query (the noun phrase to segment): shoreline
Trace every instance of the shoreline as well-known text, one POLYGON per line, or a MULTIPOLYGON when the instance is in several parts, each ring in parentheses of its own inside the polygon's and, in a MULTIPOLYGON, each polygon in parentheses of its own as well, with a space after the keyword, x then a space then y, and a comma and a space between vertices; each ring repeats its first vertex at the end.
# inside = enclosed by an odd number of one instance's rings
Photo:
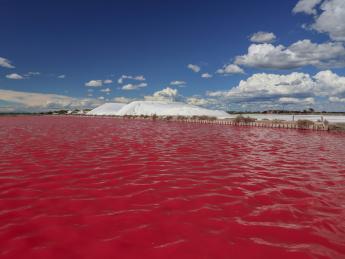
POLYGON ((155 116, 157 117, 151 116, 146 117, 140 116, 119 116, 97 115, 80 115, 87 117, 110 117, 123 119, 144 120, 149 120, 156 121, 154 120, 177 122, 205 124, 228 125, 233 126, 250 127, 271 128, 294 129, 310 130, 319 131, 329 131, 330 129, 329 124, 321 122, 313 122, 309 124, 299 124, 298 121, 275 121, 269 120, 247 121, 236 121, 236 119, 215 119, 183 118, 173 117, 171 118, 155 116))
POLYGON ((316 122, 305 120, 290 121, 276 120, 255 120, 251 118, 247 117, 243 117, 239 120, 238 118, 224 119, 218 119, 213 117, 201 116, 188 117, 180 116, 140 116, 130 115, 126 116, 104 115, 92 115, 80 114, 62 115, 54 114, 56 115, 34 114, 19 114, 13 115, 7 114, 2 116, 6 117, 27 116, 43 116, 66 117, 74 117, 97 118, 114 118, 119 119, 142 120, 147 120, 154 121, 156 120, 170 122, 168 121, 175 122, 205 124, 226 125, 244 127, 274 128, 289 129, 294 129, 320 131, 336 131, 345 132, 345 123, 328 123, 327 121, 321 122, 316 122))

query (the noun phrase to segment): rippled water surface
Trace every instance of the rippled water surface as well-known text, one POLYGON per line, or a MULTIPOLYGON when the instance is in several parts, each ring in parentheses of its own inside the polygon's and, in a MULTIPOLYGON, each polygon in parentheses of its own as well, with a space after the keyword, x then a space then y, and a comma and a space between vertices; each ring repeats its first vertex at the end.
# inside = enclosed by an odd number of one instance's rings
POLYGON ((345 258, 345 134, 291 130, 237 127, 217 125, 201 125, 171 122, 123 120, 110 118, 62 117, 0 117, 0 258, 7 258, 345 258))

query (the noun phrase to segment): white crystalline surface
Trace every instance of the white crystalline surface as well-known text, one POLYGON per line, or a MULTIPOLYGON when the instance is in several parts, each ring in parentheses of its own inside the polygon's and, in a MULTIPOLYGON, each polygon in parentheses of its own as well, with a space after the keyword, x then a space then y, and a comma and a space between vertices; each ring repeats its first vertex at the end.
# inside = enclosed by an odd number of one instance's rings
POLYGON ((131 103, 130 103, 125 106, 120 110, 119 109, 118 115, 122 116, 125 115, 147 115, 168 116, 207 116, 221 118, 226 118, 230 116, 224 111, 207 109, 196 106, 178 102, 149 101, 136 101, 131 103))
POLYGON ((99 106, 92 110, 87 113, 89 115, 117 115, 117 113, 122 107, 126 105, 127 104, 119 103, 106 103, 104 104, 99 106))
MULTIPOLYGON (((293 119, 293 115, 281 114, 244 114, 241 116, 255 118, 259 120, 267 119, 270 120, 280 120, 291 121, 294 119, 295 121, 300 120, 310 120, 315 122, 322 119, 329 121, 327 122, 336 123, 344 123, 345 121, 345 116, 341 115, 294 115, 293 119)), ((234 118, 238 115, 231 115, 231 118, 234 118)))
POLYGON ((96 108, 88 113, 90 115, 116 115, 120 116, 129 115, 146 115, 153 116, 151 115, 164 116, 205 116, 216 117, 220 119, 227 118, 230 116, 225 111, 217 110, 213 110, 200 107, 179 102, 152 101, 134 101, 118 109, 118 104, 112 104, 110 103, 102 105, 96 108), (111 105, 113 105, 113 111, 111 105))
MULTIPOLYGON (((231 116, 224 111, 218 110, 213 110, 200 107, 179 102, 151 101, 135 101, 128 104, 116 103, 106 103, 88 112, 88 115, 116 115, 120 116, 129 115, 147 115, 151 116, 155 114, 158 116, 205 116, 216 117, 219 119, 234 118, 238 115, 232 114, 231 116)), ((259 120, 265 119, 272 120, 276 119, 278 120, 293 121, 293 115, 277 114, 244 114, 241 116, 255 118, 259 120)), ((324 119, 332 123, 336 123, 345 122, 345 116, 337 115, 323 115, 323 119, 324 119)), ((294 121, 305 119, 314 121, 321 120, 321 115, 294 115, 294 121)))

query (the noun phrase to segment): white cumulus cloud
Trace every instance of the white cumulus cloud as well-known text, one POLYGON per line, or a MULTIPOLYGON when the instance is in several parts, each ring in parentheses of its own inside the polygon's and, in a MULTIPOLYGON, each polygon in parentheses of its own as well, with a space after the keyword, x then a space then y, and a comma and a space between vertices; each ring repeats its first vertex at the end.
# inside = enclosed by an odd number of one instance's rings
POLYGON ((317 13, 316 7, 320 4, 322 0, 299 0, 299 1, 296 5, 293 10, 293 13, 298 13, 303 12, 303 13, 316 15, 317 13))
POLYGON ((106 89, 102 89, 99 91, 107 93, 111 92, 111 89, 109 88, 104 88, 106 89))
POLYGON ((40 72, 28 72, 28 73, 24 75, 26 76, 37 76, 41 74, 40 72))
POLYGON ((123 84, 125 80, 129 79, 127 80, 142 81, 146 81, 146 78, 142 75, 135 76, 127 75, 123 75, 117 80, 118 84, 123 84))
POLYGON ((170 82, 170 85, 177 86, 182 85, 186 85, 186 82, 184 81, 177 80, 175 81, 170 82))
POLYGON ((345 77, 341 76, 338 75, 329 70, 325 70, 327 71, 321 71, 314 76, 315 79, 318 85, 318 90, 319 94, 324 96, 331 95, 335 96, 336 95, 345 97, 345 77))
POLYGON ((20 80, 24 79, 24 77, 16 73, 14 73, 6 75, 6 78, 14 80, 20 80))
POLYGON ((345 65, 345 47, 340 43, 330 42, 321 44, 313 43, 309 40, 301 40, 287 47, 280 45, 275 46, 271 44, 253 44, 249 47, 247 55, 237 56, 235 60, 235 64, 259 68, 284 69, 292 69, 310 65, 318 67, 340 67, 345 65))
POLYGON ((10 68, 15 68, 15 66, 10 63, 12 62, 7 59, 2 57, 0 57, 0 65, 1 67, 10 68))
POLYGON ((229 64, 224 66, 223 67, 223 68, 217 70, 216 73, 219 74, 243 74, 244 72, 244 70, 242 68, 235 64, 229 64))
POLYGON ((294 13, 298 13, 302 12, 313 16, 314 21, 309 27, 321 33, 325 33, 329 34, 330 38, 336 41, 345 41, 345 0, 324 0, 321 2, 321 0, 300 0, 297 4, 293 10, 294 13), (319 12, 316 8, 316 6, 321 3, 320 8, 319 12))
POLYGON ((140 76, 136 76, 132 79, 139 81, 144 81, 147 79, 142 75, 138 75, 140 76))
POLYGON ((189 64, 186 66, 194 72, 197 73, 201 70, 200 66, 192 64, 189 64))
POLYGON ((258 32, 253 34, 250 38, 251 41, 257 43, 270 43, 274 41, 275 41, 276 37, 274 33, 270 32, 266 32, 260 31, 258 32))
POLYGON ((129 83, 131 84, 127 84, 122 87, 122 90, 135 90, 146 87, 149 85, 147 83, 143 83, 135 84, 129 83))
POLYGON ((101 87, 103 84, 102 80, 91 80, 87 82, 86 81, 85 86, 90 87, 101 87))
POLYGON ((121 97, 117 97, 113 98, 113 101, 117 103, 129 103, 136 100, 135 98, 121 97))
POLYGON ((200 76, 203 78, 208 79, 213 77, 214 76, 208 73, 204 73, 200 76))
POLYGON ((208 98, 204 98, 192 96, 193 97, 190 97, 186 98, 186 103, 193 105, 200 106, 209 106, 213 104, 215 104, 215 100, 208 98))
POLYGON ((109 79, 105 80, 102 82, 105 84, 109 84, 113 83, 113 81, 109 79))
POLYGON ((151 96, 144 96, 145 100, 154 101, 175 101, 178 96, 178 91, 177 89, 173 89, 169 87, 166 88, 156 92, 151 96))

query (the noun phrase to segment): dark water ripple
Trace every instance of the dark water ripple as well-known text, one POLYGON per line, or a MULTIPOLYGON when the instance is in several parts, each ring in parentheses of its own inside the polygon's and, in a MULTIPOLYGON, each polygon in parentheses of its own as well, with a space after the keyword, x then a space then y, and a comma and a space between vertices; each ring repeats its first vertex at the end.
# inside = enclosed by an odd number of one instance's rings
POLYGON ((0 117, 0 258, 245 258, 345 258, 345 134, 337 133, 188 124, 181 123, 123 120, 108 118, 42 117, 0 117))

